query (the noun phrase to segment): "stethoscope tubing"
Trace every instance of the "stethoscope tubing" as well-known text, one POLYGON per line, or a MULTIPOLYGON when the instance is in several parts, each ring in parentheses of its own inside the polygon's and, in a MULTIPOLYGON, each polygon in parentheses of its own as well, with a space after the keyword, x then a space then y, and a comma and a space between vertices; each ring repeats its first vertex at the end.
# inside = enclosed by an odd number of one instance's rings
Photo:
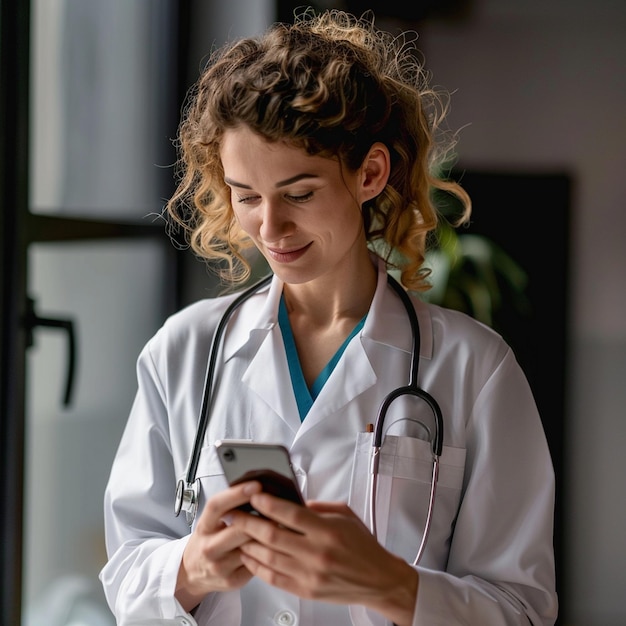
POLYGON ((210 419, 213 396, 213 384, 215 377, 219 350, 226 327, 235 311, 247 300, 254 295, 270 281, 274 275, 270 274, 257 282, 243 292, 228 306, 217 327, 213 339, 205 379, 202 403, 195 441, 187 472, 186 480, 189 485, 195 483, 204 438, 210 419))
POLYGON ((380 448, 382 442, 384 421, 388 409, 392 402, 402 395, 414 395, 425 401, 430 407, 434 414, 436 431, 432 441, 433 454, 437 457, 441 456, 443 445, 443 418, 441 410, 435 399, 428 393, 418 386, 419 360, 421 345, 421 336, 417 316, 413 305, 407 293, 400 283, 388 274, 388 283, 402 300, 409 318, 413 339, 410 368, 409 382, 407 386, 395 389, 386 396, 380 406, 375 424, 373 446, 380 448))
POLYGON ((199 489, 197 482, 197 471, 204 439, 210 418, 213 398, 213 386, 222 339, 228 323, 235 312, 243 303, 271 281, 273 275, 269 274, 257 282, 237 296, 227 308, 219 322, 214 334, 210 350, 204 384, 202 401, 196 433, 192 450, 189 460, 185 480, 181 479, 177 482, 174 507, 174 514, 178 517, 183 509, 185 511, 188 524, 191 528, 197 512, 199 489))
POLYGON ((407 386, 397 388, 391 392, 383 399, 375 421, 371 454, 369 507, 370 529, 373 535, 377 538, 377 516, 376 507, 380 458, 384 429, 384 425, 388 409, 394 401, 403 396, 411 395, 419 398, 427 403, 432 411, 435 419, 435 433, 431 440, 433 462, 429 500, 427 515, 421 542, 412 565, 417 565, 421 559, 425 548, 433 517, 439 470, 439 461, 443 447, 443 417, 439 405, 431 395, 418 386, 419 362, 421 343, 421 337, 417 316, 413 305, 408 295, 402 286, 392 276, 388 274, 388 282, 403 302, 410 322, 413 339, 411 356, 409 382, 407 386))

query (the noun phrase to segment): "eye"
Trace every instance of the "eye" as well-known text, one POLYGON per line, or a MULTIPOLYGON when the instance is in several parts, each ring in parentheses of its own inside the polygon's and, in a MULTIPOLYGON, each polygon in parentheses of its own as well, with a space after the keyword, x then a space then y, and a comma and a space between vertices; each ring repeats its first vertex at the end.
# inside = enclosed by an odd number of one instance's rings
POLYGON ((297 195, 295 194, 288 194, 284 197, 293 202, 300 203, 305 202, 309 200, 313 197, 313 192, 311 191, 304 194, 297 195))
POLYGON ((249 204, 257 200, 258 200, 258 196, 248 195, 250 196, 240 196, 236 195, 235 198, 237 203, 244 204, 249 204))

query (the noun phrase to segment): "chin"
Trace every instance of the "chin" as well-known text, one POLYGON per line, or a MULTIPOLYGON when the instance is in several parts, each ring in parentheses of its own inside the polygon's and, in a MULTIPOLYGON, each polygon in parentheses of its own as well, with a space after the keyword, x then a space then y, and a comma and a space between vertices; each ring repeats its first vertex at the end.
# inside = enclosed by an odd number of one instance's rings
POLYGON ((312 281, 319 277, 319 273, 317 272, 309 271, 305 269, 290 268, 283 265, 276 266, 275 264, 269 264, 272 271, 283 283, 291 285, 298 285, 307 283, 312 281))

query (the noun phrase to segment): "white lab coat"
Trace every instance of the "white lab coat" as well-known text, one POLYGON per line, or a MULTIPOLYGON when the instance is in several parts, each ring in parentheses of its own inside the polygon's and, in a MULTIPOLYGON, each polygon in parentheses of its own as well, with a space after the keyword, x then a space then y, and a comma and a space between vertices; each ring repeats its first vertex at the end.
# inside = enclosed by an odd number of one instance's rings
MULTIPOLYGON (((413 626, 454 626, 553 625, 557 610, 552 542, 553 534, 554 475, 544 433, 529 386, 510 349, 496 333, 467 316, 414 300, 421 332, 419 384, 438 400, 444 417, 444 443, 433 525, 422 562, 413 626)), ((210 344, 215 327, 232 296, 201 301, 172 316, 146 346, 138 360, 138 391, 110 476, 105 497, 106 540, 109 559, 100 576, 119 626, 170 624, 188 625, 370 626, 391 624, 370 610, 303 600, 254 579, 239 591, 209 595, 192 615, 185 613, 173 596, 178 568, 189 533, 184 514, 173 516, 175 482, 184 476, 195 435, 210 344)), ((348 346, 302 424, 299 418, 276 314, 283 284, 277 279, 241 307, 229 325, 220 362, 215 402, 199 465, 202 492, 200 504, 226 486, 213 446, 217 439, 232 438, 284 443, 289 449, 305 498, 347 502, 368 522, 367 492, 370 437, 365 426, 375 421, 377 408, 388 391, 407 384, 412 340, 406 309, 387 283, 384 266, 380 263, 378 285, 364 328, 348 346)), ((431 453, 422 429, 405 418, 409 409, 400 406, 387 420, 377 500, 378 538, 387 548, 412 563, 421 537, 430 486, 431 453)), ((432 426, 425 402, 410 412, 432 426)))

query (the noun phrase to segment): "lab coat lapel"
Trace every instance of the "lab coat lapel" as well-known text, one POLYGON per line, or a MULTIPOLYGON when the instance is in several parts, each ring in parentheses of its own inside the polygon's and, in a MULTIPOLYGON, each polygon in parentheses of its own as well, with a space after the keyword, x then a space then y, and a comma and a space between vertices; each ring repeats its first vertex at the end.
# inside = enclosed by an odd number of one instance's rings
MULTIPOLYGON (((368 319, 363 331, 364 341, 384 345, 396 350, 401 350, 410 354, 414 343, 407 312, 401 300, 388 284, 387 273, 382 261, 378 261, 378 283, 368 319)), ((430 315, 426 306, 421 300, 413 297, 412 300, 415 306, 418 322, 420 337, 420 358, 432 359, 433 340, 430 315)), ((384 361, 380 366, 385 367, 384 361)))
POLYGON ((241 383, 260 398, 281 419, 288 423, 292 430, 296 431, 300 425, 297 405, 293 392, 281 333, 277 321, 278 307, 284 284, 275 275, 268 289, 261 290, 259 295, 263 300, 253 298, 242 307, 234 320, 224 347, 224 359, 228 360, 238 356, 250 362, 242 377, 241 383))
POLYGON ((266 404, 271 408, 276 415, 286 422, 294 432, 300 428, 300 421, 298 409, 292 386, 280 328, 276 325, 266 334, 256 354, 253 358, 243 377, 242 382, 266 404))
POLYGON ((310 409, 302 425, 300 436, 316 426, 320 421, 334 416, 347 404, 376 383, 377 377, 371 365, 363 342, 358 337, 350 342, 337 365, 310 409))

